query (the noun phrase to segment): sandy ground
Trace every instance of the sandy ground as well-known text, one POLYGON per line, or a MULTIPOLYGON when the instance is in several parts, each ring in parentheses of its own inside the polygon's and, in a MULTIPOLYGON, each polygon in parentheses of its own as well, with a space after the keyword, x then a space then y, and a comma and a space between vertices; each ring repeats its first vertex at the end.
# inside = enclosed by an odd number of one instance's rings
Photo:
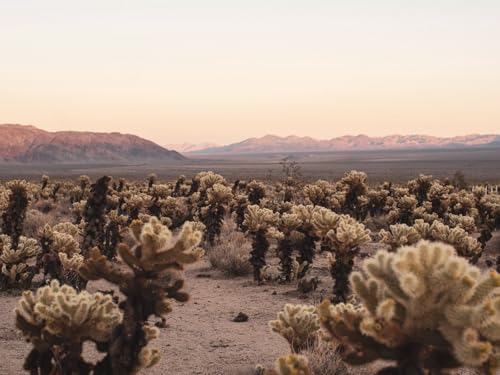
MULTIPOLYGON (((306 297, 299 294, 294 285, 283 285, 272 283, 258 286, 254 284, 250 277, 228 278, 210 267, 206 260, 190 267, 186 272, 187 287, 191 295, 190 301, 182 304, 177 303, 172 314, 167 319, 168 327, 161 330, 161 337, 153 343, 162 353, 161 363, 143 373, 151 375, 169 374, 182 375, 200 374, 215 375, 251 375, 256 364, 272 365, 277 357, 287 354, 289 350, 285 340, 270 331, 267 325, 268 321, 273 319, 285 303, 318 303, 322 295, 328 296, 331 283, 323 260, 316 262, 313 274, 320 276, 322 282, 315 293, 306 297), (231 320, 240 312, 245 312, 249 317, 248 322, 236 323, 231 320)), ((30 347, 14 327, 14 309, 20 295, 1 293, 0 301, 0 375, 23 374, 22 363, 30 347)), ((494 257, 500 247, 500 233, 497 232, 488 245, 485 257, 494 257)), ((351 369, 350 374, 370 374, 375 372, 374 367, 351 369)), ((89 291, 108 288, 101 282, 89 284, 89 291)), ((460 374, 472 374, 463 370, 460 374)), ((373 251, 373 247, 365 250, 373 251)))
MULTIPOLYGON (((154 341, 154 346, 162 350, 162 361, 144 374, 175 374, 179 375, 198 374, 250 374, 257 363, 272 364, 277 357, 288 353, 288 344, 278 335, 270 332, 266 322, 272 320, 285 303, 304 303, 308 300, 301 299, 293 286, 276 284, 256 286, 249 277, 227 278, 217 271, 209 268, 208 262, 202 262, 188 269, 186 273, 187 285, 191 298, 187 303, 175 304, 173 313, 167 317, 168 327, 161 330, 161 337, 154 341), (231 320, 240 312, 245 312, 249 317, 248 322, 236 323, 231 320), (196 277, 201 274, 205 277, 196 277)), ((20 295, 1 293, 0 298, 0 353, 4 359, 0 361, 0 375, 22 374, 22 363, 30 347, 14 327, 14 310, 20 295)), ((93 283, 88 285, 90 291, 107 287, 100 283, 93 283)))

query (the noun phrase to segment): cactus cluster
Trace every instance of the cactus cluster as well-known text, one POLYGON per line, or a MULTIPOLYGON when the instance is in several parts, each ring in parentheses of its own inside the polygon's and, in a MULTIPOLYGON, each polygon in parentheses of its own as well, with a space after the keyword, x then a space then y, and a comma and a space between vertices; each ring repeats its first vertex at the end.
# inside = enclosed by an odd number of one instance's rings
POLYGON ((345 345, 344 359, 351 364, 367 363, 379 359, 394 360, 399 372, 423 373, 424 369, 436 374, 450 368, 465 366, 481 368, 485 373, 494 374, 499 365, 500 333, 500 300, 498 296, 500 277, 496 272, 482 273, 463 258, 459 257, 450 245, 422 241, 413 247, 402 247, 395 254, 380 250, 372 259, 365 261, 362 272, 354 272, 350 278, 352 288, 361 305, 344 304, 332 305, 327 300, 318 307, 321 325, 329 338, 338 340, 345 345))

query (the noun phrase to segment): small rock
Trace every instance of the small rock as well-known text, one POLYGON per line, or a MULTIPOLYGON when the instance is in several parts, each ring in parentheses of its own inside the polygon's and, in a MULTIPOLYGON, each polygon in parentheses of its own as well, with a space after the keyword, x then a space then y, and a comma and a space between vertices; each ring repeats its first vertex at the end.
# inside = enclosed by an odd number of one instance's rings
POLYGON ((247 322, 249 318, 248 315, 242 312, 239 312, 237 316, 233 319, 233 322, 247 322))
POLYGON ((198 278, 211 278, 212 276, 211 274, 201 273, 200 273, 195 276, 198 278))

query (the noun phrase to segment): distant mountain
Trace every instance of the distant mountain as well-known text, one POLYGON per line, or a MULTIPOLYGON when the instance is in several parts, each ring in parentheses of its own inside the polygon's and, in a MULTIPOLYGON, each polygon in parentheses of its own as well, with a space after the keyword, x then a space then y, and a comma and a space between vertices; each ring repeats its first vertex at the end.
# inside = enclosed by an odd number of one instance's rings
POLYGON ((193 152, 210 148, 220 147, 221 145, 213 143, 205 142, 206 143, 195 144, 191 143, 173 144, 168 144, 163 146, 168 149, 177 151, 181 153, 186 153, 193 152))
POLYGON ((179 161, 187 159, 177 152, 168 150, 152 142, 133 135, 116 133, 81 132, 73 131, 50 132, 39 129, 33 126, 28 126, 13 124, 0 124, 0 160, 5 162, 48 163, 129 162, 137 162, 150 160, 171 161, 179 161))
POLYGON ((500 135, 484 135, 475 134, 471 135, 444 138, 422 135, 394 135, 382 137, 371 137, 364 135, 338 137, 327 140, 319 140, 309 137, 299 137, 295 136, 281 137, 270 134, 260 138, 250 138, 238 143, 231 144, 224 146, 201 149, 192 153, 201 154, 242 154, 284 152, 312 152, 350 150, 373 150, 406 149, 445 148, 474 147, 498 147, 500 143, 500 135))

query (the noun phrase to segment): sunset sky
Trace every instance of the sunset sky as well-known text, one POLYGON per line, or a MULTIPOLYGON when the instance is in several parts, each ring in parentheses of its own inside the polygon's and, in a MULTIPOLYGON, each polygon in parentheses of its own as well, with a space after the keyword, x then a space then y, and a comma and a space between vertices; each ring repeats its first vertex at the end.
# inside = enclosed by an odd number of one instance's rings
POLYGON ((0 2, 0 123, 31 124, 47 130, 67 130, 116 131, 133 133, 163 144, 187 142, 206 142, 227 143, 265 134, 310 136, 323 139, 349 134, 387 135, 400 134, 460 135, 470 133, 500 133, 500 0, 343 0, 255 0, 249 1, 223 0, 84 0, 15 0, 0 2))

